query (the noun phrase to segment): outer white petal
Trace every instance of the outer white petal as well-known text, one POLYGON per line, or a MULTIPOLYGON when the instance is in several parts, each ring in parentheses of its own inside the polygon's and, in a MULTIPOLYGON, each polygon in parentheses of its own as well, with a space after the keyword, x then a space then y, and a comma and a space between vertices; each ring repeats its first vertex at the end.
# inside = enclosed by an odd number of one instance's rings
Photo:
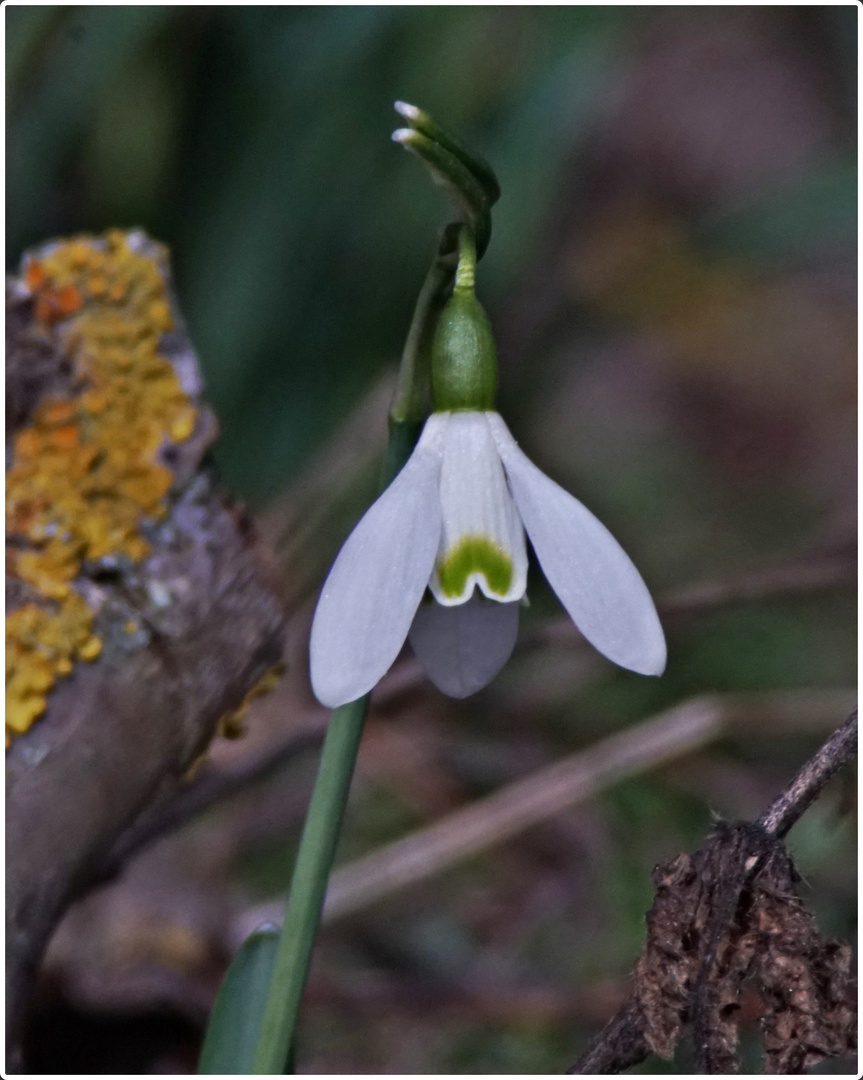
POLYGON ((409 640, 419 661, 430 679, 443 693, 456 698, 464 698, 486 686, 503 667, 513 650, 518 631, 518 602, 500 603, 474 594, 468 601, 457 606, 443 606, 435 602, 421 604, 411 626, 409 640))
POLYGON ((406 639, 412 621, 432 571, 441 529, 439 486, 442 448, 447 416, 431 416, 412 455, 397 477, 366 513, 342 547, 322 589, 311 630, 310 661, 312 687, 319 702, 332 709, 369 692, 394 661, 406 639))
POLYGON ((524 531, 509 490, 485 412, 451 412, 446 432, 441 475, 441 504, 443 524, 438 555, 430 586, 436 600, 443 605, 461 605, 473 594, 476 586, 491 599, 504 602, 520 599, 526 590, 527 556, 524 531), (464 568, 473 562, 463 581, 458 573, 460 587, 455 592, 445 587, 453 581, 443 568, 449 556, 464 568), (465 545, 488 545, 474 548, 472 557, 465 545), (509 565, 508 581, 503 578, 509 565))
POLYGON ((501 418, 490 412, 489 419, 515 502, 546 578, 582 634, 603 654, 621 666, 643 674, 660 675, 666 666, 666 647, 663 633, 651 596, 636 568, 612 535, 582 504, 543 473, 521 451, 501 418))

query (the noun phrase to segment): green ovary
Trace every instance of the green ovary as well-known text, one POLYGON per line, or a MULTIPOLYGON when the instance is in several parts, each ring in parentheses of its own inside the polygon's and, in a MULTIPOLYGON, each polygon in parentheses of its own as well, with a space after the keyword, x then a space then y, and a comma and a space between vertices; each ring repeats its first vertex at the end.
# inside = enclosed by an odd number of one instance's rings
POLYGON ((500 547, 486 536, 473 534, 462 537, 436 565, 441 590, 448 598, 462 595, 469 577, 473 572, 484 577, 490 591, 501 596, 505 595, 510 587, 512 579, 512 561, 500 547))

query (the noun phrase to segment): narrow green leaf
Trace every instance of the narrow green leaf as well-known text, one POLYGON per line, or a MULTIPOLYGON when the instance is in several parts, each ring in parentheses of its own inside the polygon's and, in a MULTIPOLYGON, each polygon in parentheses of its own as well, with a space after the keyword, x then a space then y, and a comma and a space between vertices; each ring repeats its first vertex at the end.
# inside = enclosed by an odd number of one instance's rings
POLYGON ((487 247, 491 234, 491 202, 483 185, 463 162, 441 144, 412 128, 402 128, 394 132, 392 138, 424 161, 435 182, 446 188, 452 198, 465 214, 476 238, 477 257, 481 257, 487 247))
POLYGON ((267 995, 279 938, 279 931, 273 927, 262 927, 254 932, 244 941, 230 964, 219 989, 208 1023, 198 1069, 198 1074, 221 1074, 248 1075, 252 1070, 252 1063, 267 999, 267 995))
POLYGON ((501 190, 496 175, 487 161, 479 155, 466 149, 462 144, 446 131, 426 111, 402 101, 397 101, 394 106, 395 110, 407 121, 410 127, 437 143, 456 157, 466 166, 483 187, 490 205, 495 203, 500 198, 501 190))

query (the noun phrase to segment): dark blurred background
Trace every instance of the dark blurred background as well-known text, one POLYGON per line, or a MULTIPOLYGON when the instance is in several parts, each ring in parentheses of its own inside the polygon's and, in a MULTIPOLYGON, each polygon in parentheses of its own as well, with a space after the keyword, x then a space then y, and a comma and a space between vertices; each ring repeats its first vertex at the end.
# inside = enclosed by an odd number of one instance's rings
MULTIPOLYGON (((499 340, 501 411, 529 454, 612 527, 658 594, 778 563, 847 555, 856 532, 856 5, 810 7, 7 7, 7 269, 15 269, 26 247, 65 234, 139 225, 171 248, 177 289, 223 431, 215 456, 227 487, 247 504, 280 564, 292 628, 287 679, 250 719, 247 738, 214 747, 210 769, 231 767, 314 711, 305 676, 305 639, 313 596, 340 541, 374 493, 392 374, 436 235, 451 213, 418 164, 390 142, 396 97, 418 104, 490 159, 504 189, 477 285, 499 340)), ((713 816, 756 816, 833 725, 824 716, 807 726, 741 731, 669 767, 617 784, 595 799, 325 930, 310 984, 298 1062, 304 1072, 561 1072, 620 1001, 642 936, 653 864, 701 841, 713 816)), ((345 862, 607 734, 702 692, 788 693, 801 715, 819 716, 855 682, 855 599, 850 589, 743 604, 669 624, 670 667, 662 681, 622 673, 568 645, 519 654, 490 689, 464 703, 449 702, 420 681, 382 695, 369 720, 342 855, 345 862)), ((148 850, 117 883, 71 911, 52 949, 32 1044, 35 1071, 180 1071, 193 1069, 200 1029, 226 959, 254 910, 283 891, 315 761, 309 754, 148 850)), ((807 899, 826 933, 852 938, 856 871, 849 789, 837 784, 790 835, 807 899)), ((532 577, 527 633, 559 613, 538 574, 532 577)), ((666 1071, 688 1071, 685 1049, 666 1071)))

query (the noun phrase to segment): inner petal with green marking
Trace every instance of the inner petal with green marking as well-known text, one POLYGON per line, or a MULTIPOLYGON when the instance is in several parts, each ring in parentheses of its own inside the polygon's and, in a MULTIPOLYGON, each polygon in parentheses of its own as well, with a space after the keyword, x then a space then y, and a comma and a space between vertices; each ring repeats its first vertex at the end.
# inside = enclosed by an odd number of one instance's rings
POLYGON ((436 562, 428 585, 436 601, 446 607, 467 603, 477 588, 491 601, 507 603, 521 599, 526 590, 527 558, 524 530, 506 481, 486 412, 459 411, 437 414, 445 428, 440 482, 441 530, 436 562))
POLYGON ((462 596, 471 577, 477 584, 480 577, 484 578, 486 588, 482 591, 504 597, 510 589, 513 573, 512 560, 502 548, 488 537, 480 534, 470 534, 464 536, 439 559, 436 567, 440 589, 449 599, 462 596))

